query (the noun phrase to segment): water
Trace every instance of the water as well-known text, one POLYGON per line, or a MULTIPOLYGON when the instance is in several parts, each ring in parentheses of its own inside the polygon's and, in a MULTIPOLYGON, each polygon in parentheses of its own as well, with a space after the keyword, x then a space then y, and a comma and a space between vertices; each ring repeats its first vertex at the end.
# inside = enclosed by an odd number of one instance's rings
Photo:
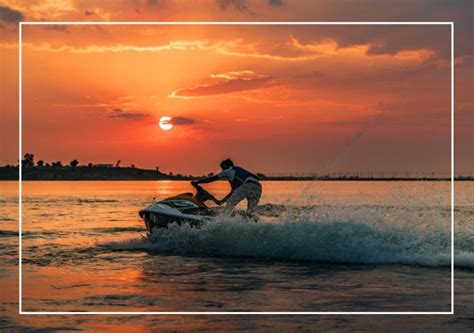
MULTIPOLYGON (((137 212, 155 197, 160 198, 192 190, 187 182, 167 181, 135 181, 113 182, 85 181, 57 182, 24 182, 23 219, 23 311, 450 311, 450 203, 449 182, 265 182, 261 223, 245 223, 238 218, 222 218, 199 229, 174 226, 148 238, 137 212)), ((3 303, 0 309, 0 326, 14 330, 29 329, 64 330, 74 327, 87 330, 108 329, 116 331, 195 330, 202 328, 219 331, 230 329, 266 330, 270 327, 263 317, 241 318, 193 317, 185 326, 181 326, 182 317, 66 317, 18 316, 17 264, 17 182, 1 182, 0 236, 0 280, 3 303)), ((378 317, 377 321, 356 317, 271 317, 282 330, 328 329, 395 328, 394 324, 410 329, 429 329, 441 327, 451 330, 470 331, 474 328, 473 312, 474 224, 473 184, 466 182, 456 183, 456 316, 438 316, 410 317, 401 323, 391 317, 378 317)), ((215 183, 206 187, 219 198, 228 190, 225 183, 215 183)))

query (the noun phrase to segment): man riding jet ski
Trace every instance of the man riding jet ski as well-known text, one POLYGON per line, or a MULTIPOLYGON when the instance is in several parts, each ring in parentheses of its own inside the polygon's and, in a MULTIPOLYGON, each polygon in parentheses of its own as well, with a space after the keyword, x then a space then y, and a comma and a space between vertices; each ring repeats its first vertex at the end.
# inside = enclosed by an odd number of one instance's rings
POLYGON ((245 199, 247 200, 247 215, 252 217, 254 213, 262 194, 262 188, 258 178, 256 175, 239 166, 235 166, 232 160, 226 159, 219 164, 222 170, 218 175, 208 177, 192 182, 193 185, 197 185, 205 183, 208 183, 224 179, 229 181, 232 191, 220 201, 216 202, 220 205, 227 202, 224 212, 227 216, 231 213, 238 203, 245 199))
POLYGON ((229 215, 240 201, 247 199, 248 205, 246 217, 252 217, 261 195, 261 187, 257 176, 242 168, 234 165, 230 158, 221 162, 222 172, 215 176, 208 177, 190 183, 196 188, 196 194, 188 193, 181 194, 154 203, 139 212, 139 214, 143 219, 148 232, 152 233, 154 228, 167 228, 168 224, 175 223, 179 224, 188 223, 194 227, 198 227, 218 214, 229 215), (209 183, 221 179, 226 179, 230 182, 232 190, 228 195, 221 200, 218 200, 199 185, 203 183, 209 183), (205 202, 211 200, 219 206, 226 202, 228 203, 223 210, 218 207, 208 207, 205 202))

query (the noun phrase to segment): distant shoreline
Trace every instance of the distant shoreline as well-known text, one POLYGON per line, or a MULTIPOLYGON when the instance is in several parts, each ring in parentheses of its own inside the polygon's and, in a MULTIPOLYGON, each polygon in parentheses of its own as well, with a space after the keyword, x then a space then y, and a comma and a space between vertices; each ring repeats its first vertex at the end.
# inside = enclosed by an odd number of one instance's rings
MULTIPOLYGON (((274 181, 288 182, 299 181, 313 181, 317 182, 324 181, 340 181, 345 182, 370 181, 378 182, 389 181, 429 181, 450 182, 451 180, 450 178, 442 179, 437 178, 431 179, 419 178, 401 179, 393 179, 389 178, 385 179, 361 178, 357 179, 346 179, 338 178, 320 179, 316 178, 306 179, 301 179, 297 178, 293 179, 278 179, 268 178, 266 179, 260 179, 261 182, 274 181)), ((181 179, 118 179, 113 179, 22 179, 22 182, 56 181, 58 182, 63 181, 75 181, 79 182, 86 181, 108 181, 112 182, 117 181, 190 181, 194 179, 187 180, 181 179)), ((474 181, 474 179, 470 178, 454 178, 454 181, 458 182, 461 181, 474 181)), ((0 181, 17 181, 20 179, 0 179, 0 181)))
MULTIPOLYGON (((156 170, 150 170, 131 167, 88 167, 84 166, 70 167, 34 167, 22 168, 22 181, 148 181, 153 180, 172 181, 190 181, 204 176, 199 176, 176 174, 170 173, 166 174, 156 170)), ((267 176, 263 174, 258 174, 261 181, 451 181, 449 177, 373 177, 353 176, 267 176)), ((17 166, 8 166, 4 167, 0 167, 0 180, 8 181, 14 181, 19 179, 19 170, 17 166)), ((473 181, 474 177, 456 177, 454 181, 473 181)))
MULTIPOLYGON (((434 178, 436 179, 420 179, 416 178, 406 179, 393 179, 389 178, 385 179, 374 179, 370 178, 356 179, 341 179, 337 178, 325 179, 317 179, 311 178, 313 179, 260 179, 261 182, 274 181, 288 182, 299 181, 312 181, 316 182, 327 181, 336 181, 349 182, 368 181, 381 182, 385 181, 389 182, 391 181, 395 182, 414 181, 418 182, 425 181, 449 182, 452 180, 450 178, 444 179, 434 178)), ((33 179, 22 179, 22 182, 30 182, 51 181, 55 182, 68 181, 82 182, 91 181, 105 181, 109 182, 120 181, 185 181, 190 181, 192 180, 174 179, 33 179)), ((474 179, 470 178, 455 178, 454 180, 455 182, 474 181, 474 179)), ((0 182, 5 181, 17 181, 20 179, 0 179, 0 182)))

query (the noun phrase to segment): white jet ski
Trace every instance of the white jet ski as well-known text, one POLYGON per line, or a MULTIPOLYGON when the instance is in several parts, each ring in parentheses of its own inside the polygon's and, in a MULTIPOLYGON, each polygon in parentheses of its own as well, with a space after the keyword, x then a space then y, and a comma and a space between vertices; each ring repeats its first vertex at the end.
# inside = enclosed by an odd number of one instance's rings
POLYGON ((158 201, 139 211, 139 215, 144 221, 147 231, 151 234, 154 229, 165 228, 172 223, 182 224, 187 223, 194 227, 199 227, 205 222, 210 220, 217 215, 221 209, 218 207, 208 207, 204 202, 211 200, 218 204, 217 199, 199 185, 193 185, 196 190, 196 194, 190 193, 184 193, 158 201))

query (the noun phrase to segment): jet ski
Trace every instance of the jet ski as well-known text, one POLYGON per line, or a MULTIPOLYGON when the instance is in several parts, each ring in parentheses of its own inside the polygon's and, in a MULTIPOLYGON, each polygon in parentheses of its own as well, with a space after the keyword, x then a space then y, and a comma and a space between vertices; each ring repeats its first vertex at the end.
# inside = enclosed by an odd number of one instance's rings
POLYGON ((184 193, 158 201, 139 211, 139 215, 144 221, 147 231, 151 234, 154 229, 167 228, 170 224, 175 223, 179 225, 186 223, 194 227, 199 227, 207 221, 218 215, 219 207, 209 207, 204 203, 210 200, 218 204, 220 203, 216 198, 200 186, 192 183, 197 193, 184 193))

